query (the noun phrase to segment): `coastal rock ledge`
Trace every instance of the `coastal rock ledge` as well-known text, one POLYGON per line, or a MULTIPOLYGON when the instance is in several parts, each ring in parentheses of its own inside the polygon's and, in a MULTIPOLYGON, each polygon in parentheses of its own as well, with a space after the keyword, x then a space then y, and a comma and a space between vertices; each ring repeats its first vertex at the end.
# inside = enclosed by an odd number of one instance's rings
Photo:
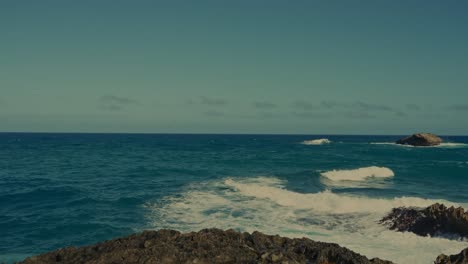
POLYGON ((468 212, 465 212, 463 208, 447 207, 445 205, 436 203, 426 208, 406 208, 402 207, 393 209, 388 215, 383 218, 380 222, 388 226, 391 230, 412 232, 421 236, 447 236, 457 238, 468 238, 468 212))
POLYGON ((267 235, 257 232, 250 234, 237 232, 233 230, 205 229, 198 232, 182 233, 172 230, 162 230, 156 231, 146 231, 123 238, 116 239, 80 248, 70 247, 28 258, 21 263, 27 264, 64 263, 91 263, 95 264, 114 263, 242 263, 281 263, 354 264, 391 264, 392 262, 375 258, 371 260, 339 245, 330 243, 316 242, 306 238, 296 239, 267 235))
POLYGON ((400 139, 395 143, 398 144, 405 145, 420 146, 435 146, 440 144, 444 141, 441 138, 433 134, 429 133, 417 133, 410 136, 400 139))
POLYGON ((462 250, 459 254, 447 256, 447 255, 442 254, 438 256, 434 264, 468 264, 468 248, 462 250))

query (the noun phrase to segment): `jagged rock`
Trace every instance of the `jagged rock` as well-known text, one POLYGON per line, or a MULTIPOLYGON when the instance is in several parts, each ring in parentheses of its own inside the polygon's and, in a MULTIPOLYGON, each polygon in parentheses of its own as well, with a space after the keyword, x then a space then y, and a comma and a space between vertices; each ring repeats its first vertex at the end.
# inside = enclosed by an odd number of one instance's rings
POLYGON ((400 139, 395 143, 404 145, 421 146, 433 146, 438 145, 444 141, 439 137, 433 134, 427 133, 418 133, 407 137, 400 139))
POLYGON ((146 231, 123 238, 116 239, 80 248, 70 247, 28 258, 20 263, 29 264, 62 263, 87 263, 91 264, 120 263, 262 263, 306 263, 329 264, 333 263, 354 264, 364 264, 368 263, 381 264, 391 264, 391 262, 375 258, 370 260, 365 257, 338 245, 330 243, 316 242, 306 238, 296 239, 266 235, 259 232, 247 233, 242 233, 231 230, 224 231, 217 229, 206 229, 198 232, 182 233, 172 230, 146 231))
POLYGON ((468 264, 468 248, 467 248, 463 250, 459 253, 459 254, 447 256, 447 255, 442 254, 438 256, 435 262, 435 264, 468 264))
POLYGON ((390 213, 381 220, 381 223, 388 225, 391 230, 404 231, 409 231, 421 236, 431 235, 429 236, 447 235, 468 238, 468 212, 464 212, 463 207, 456 208, 452 206, 448 208, 445 205, 436 203, 424 209, 418 208, 394 208, 391 213, 390 213))

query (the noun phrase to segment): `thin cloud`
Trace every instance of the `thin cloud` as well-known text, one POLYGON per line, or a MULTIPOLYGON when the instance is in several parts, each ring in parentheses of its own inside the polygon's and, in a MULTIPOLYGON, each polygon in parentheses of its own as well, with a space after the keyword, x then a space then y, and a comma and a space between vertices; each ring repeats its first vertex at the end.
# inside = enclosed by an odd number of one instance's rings
POLYGON ((448 107, 449 110, 460 111, 468 111, 468 104, 454 104, 456 105, 452 105, 448 107))
POLYGON ((258 101, 253 103, 253 106, 258 109, 271 109, 279 107, 275 104, 270 102, 262 101, 264 102, 261 102, 258 101))
POLYGON ((110 111, 118 111, 122 110, 131 105, 134 105, 138 104, 138 101, 126 97, 122 97, 111 95, 106 95, 98 98, 98 100, 99 108, 110 111))
POLYGON ((367 112, 348 112, 344 113, 344 115, 346 118, 361 119, 369 119, 376 118, 376 116, 371 114, 367 112))
POLYGON ((401 111, 397 111, 396 113, 395 111, 395 115, 398 117, 405 117, 408 115, 406 113, 401 111))
POLYGON ((311 119, 320 118, 328 118, 332 116, 332 115, 328 113, 324 113, 308 112, 292 112, 292 115, 301 118, 311 119))
POLYGON ((228 104, 227 100, 221 98, 217 98, 202 96, 198 102, 203 105, 216 106, 223 106, 228 104))
POLYGON ((226 114, 223 112, 212 110, 208 111, 207 111, 203 113, 205 116, 214 117, 224 117, 226 114))
POLYGON ((417 111, 421 110, 421 107, 419 105, 413 104, 407 104, 406 107, 406 109, 413 111, 417 111))
POLYGON ((303 110, 316 110, 323 109, 327 110, 334 109, 341 109, 354 110, 355 112, 368 111, 392 112, 396 112, 397 110, 389 106, 381 104, 376 104, 368 103, 360 101, 354 102, 348 102, 326 101, 321 101, 318 105, 307 101, 299 101, 294 101, 292 105, 295 108, 303 110))
POLYGON ((314 110, 318 109, 318 107, 312 103, 307 101, 299 100, 298 101, 294 101, 292 104, 292 107, 295 108, 303 110, 314 110))
POLYGON ((394 112, 395 110, 394 108, 384 105, 367 103, 361 102, 357 102, 353 104, 354 107, 366 111, 381 111, 394 112))
POLYGON ((347 105, 343 103, 340 103, 332 101, 322 101, 320 104, 320 105, 322 108, 331 109, 339 107, 346 107, 347 105))

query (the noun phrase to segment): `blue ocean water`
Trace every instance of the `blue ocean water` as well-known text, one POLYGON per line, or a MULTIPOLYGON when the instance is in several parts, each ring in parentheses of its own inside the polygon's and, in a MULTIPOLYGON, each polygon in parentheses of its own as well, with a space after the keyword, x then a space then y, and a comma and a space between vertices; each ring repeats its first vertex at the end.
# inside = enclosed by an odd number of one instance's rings
POLYGON ((0 262, 14 262, 35 254, 71 245, 78 246, 126 235, 146 229, 174 228, 183 231, 197 230, 208 227, 231 228, 248 231, 256 230, 293 237, 308 237, 312 239, 338 243, 370 257, 380 257, 403 263, 429 263, 440 253, 453 254, 468 246, 468 241, 418 237, 412 234, 389 231, 377 223, 381 216, 395 206, 425 206, 437 201, 468 208, 468 137, 443 137, 449 143, 438 147, 408 147, 392 144, 399 136, 254 135, 78 134, 51 134, 1 133, 0 138, 0 262), (309 141, 325 138, 332 142, 309 141))

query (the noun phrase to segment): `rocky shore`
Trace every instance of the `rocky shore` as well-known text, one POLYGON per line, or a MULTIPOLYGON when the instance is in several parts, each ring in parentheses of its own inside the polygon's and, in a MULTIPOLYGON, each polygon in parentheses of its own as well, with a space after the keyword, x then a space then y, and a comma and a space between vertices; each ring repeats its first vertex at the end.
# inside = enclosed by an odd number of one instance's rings
POLYGON ((458 254, 448 256, 443 254, 439 255, 434 263, 435 264, 468 264, 468 248, 467 248, 463 250, 458 254))
POLYGON ((381 221, 381 223, 388 225, 391 230, 411 232, 421 236, 440 236, 460 238, 468 238, 468 212, 465 212, 463 208, 447 207, 445 205, 436 203, 426 208, 395 208, 386 216, 381 221))
POLYGON ((369 259, 337 244, 316 242, 306 238, 296 239, 267 235, 259 232, 247 233, 242 233, 231 230, 206 229, 198 232, 182 233, 172 230, 147 231, 129 236, 79 248, 70 247, 28 258, 21 263, 25 264, 78 263, 100 264, 111 263, 239 263, 306 263, 329 264, 333 263, 354 264, 389 264, 393 262, 377 259, 369 259))
MULTIPOLYGON (((341 246, 331 243, 317 242, 306 238, 294 239, 278 236, 267 235, 259 232, 247 233, 241 233, 233 230, 205 229, 198 232, 182 233, 178 231, 165 229, 157 231, 146 231, 126 237, 102 242, 94 245, 81 247, 68 247, 25 259, 22 264, 77 263, 97 264, 118 263, 253 263, 278 263, 355 264, 391 264, 392 262, 376 258, 370 259, 341 246)), ((468 238, 468 214, 463 208, 447 207, 442 204, 434 204, 426 208, 395 208, 380 221, 392 230, 404 232, 411 232, 423 236, 442 236, 454 238, 468 238)), ((449 256, 443 254, 438 256, 434 264, 468 264, 468 248, 458 254, 449 256)))

